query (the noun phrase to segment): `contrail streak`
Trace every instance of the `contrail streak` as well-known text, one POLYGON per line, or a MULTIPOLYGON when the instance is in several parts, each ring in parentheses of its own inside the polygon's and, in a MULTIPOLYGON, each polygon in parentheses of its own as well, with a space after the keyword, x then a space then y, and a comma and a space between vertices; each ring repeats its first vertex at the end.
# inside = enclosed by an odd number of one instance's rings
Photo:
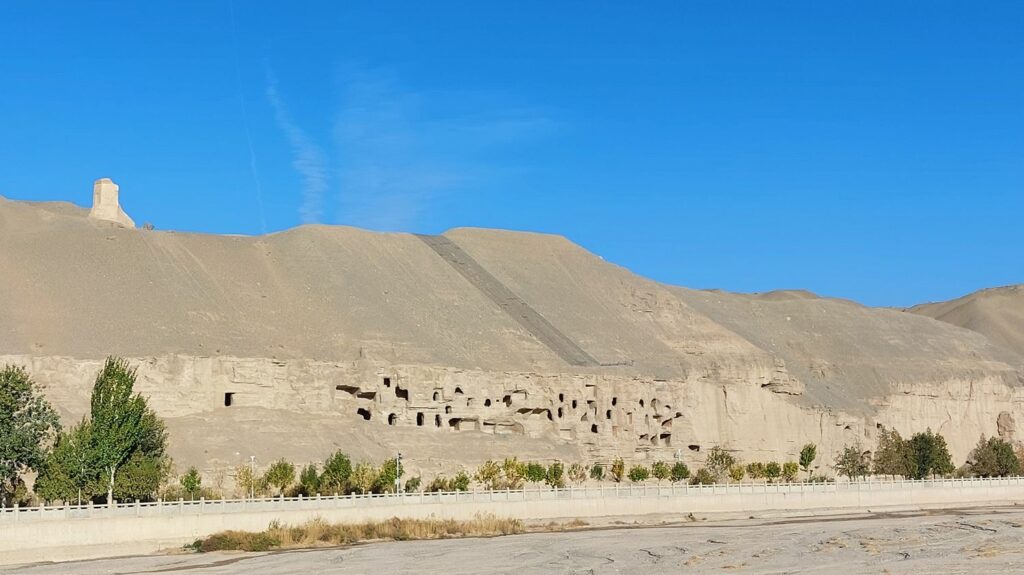
POLYGON ((277 79, 268 67, 266 93, 274 110, 277 123, 286 136, 293 153, 292 165, 303 178, 303 201, 299 211, 303 223, 316 223, 321 221, 323 197, 328 187, 328 179, 325 158, 322 151, 292 119, 277 89, 277 79))

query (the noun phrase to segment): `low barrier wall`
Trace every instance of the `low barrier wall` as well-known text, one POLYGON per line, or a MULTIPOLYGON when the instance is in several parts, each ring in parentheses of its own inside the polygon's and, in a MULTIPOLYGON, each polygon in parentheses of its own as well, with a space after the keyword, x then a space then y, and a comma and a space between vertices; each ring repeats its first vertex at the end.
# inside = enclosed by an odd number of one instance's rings
POLYGON ((465 520, 480 514, 535 520, 649 515, 726 514, 756 515, 767 512, 812 513, 826 510, 851 512, 871 510, 1000 505, 1024 501, 1024 478, 1001 478, 995 479, 855 482, 822 484, 757 484, 702 486, 664 485, 420 494, 327 497, 323 498, 169 502, 107 506, 70 506, 4 510, 0 516, 0 564, 66 560, 146 553, 185 544, 223 530, 264 530, 272 520, 295 525, 319 517, 327 521, 351 523, 392 518, 439 518, 465 520))

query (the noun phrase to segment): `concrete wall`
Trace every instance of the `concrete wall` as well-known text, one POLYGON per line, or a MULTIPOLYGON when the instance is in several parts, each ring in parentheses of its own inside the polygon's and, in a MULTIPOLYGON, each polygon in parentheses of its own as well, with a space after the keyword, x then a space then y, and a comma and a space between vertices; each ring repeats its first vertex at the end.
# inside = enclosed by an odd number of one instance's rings
POLYGON ((663 487, 604 489, 449 494, 263 502, 208 502, 204 506, 168 504, 158 506, 95 510, 96 517, 63 519, 66 510, 23 510, 16 516, 8 511, 0 517, 0 564, 69 560, 152 552, 182 545, 223 530, 264 530, 272 520, 295 525, 319 517, 330 522, 361 522, 396 517, 470 519, 479 514, 535 520, 651 515, 719 514, 745 516, 769 513, 805 515, 822 513, 996 505, 1024 502, 1024 478, 993 480, 838 484, 714 486, 701 488, 663 487))

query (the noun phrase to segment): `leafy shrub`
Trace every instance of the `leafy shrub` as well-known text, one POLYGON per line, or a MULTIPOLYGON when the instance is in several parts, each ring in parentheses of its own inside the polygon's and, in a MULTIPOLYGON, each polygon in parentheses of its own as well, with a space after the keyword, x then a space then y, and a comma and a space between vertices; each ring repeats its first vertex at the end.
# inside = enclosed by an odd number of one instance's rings
POLYGON ((311 497, 320 493, 320 478, 316 464, 310 463, 302 470, 299 476, 298 494, 307 497, 311 497))
POLYGON ((295 466, 283 458, 271 464, 264 476, 265 482, 271 486, 278 488, 279 494, 283 495, 285 489, 295 481, 295 466))
POLYGON ((700 468, 693 476, 690 480, 690 485, 710 485, 715 483, 715 478, 711 472, 705 468, 700 468))
POLYGON ((733 464, 729 469, 728 474, 731 480, 738 482, 744 478, 745 474, 745 467, 741 464, 733 464))
POLYGON ((560 488, 565 486, 564 475, 564 467, 562 463, 558 461, 554 461, 548 468, 546 474, 545 481, 550 487, 560 488))
POLYGON ((451 481, 450 487, 454 491, 459 491, 463 492, 468 491, 470 483, 470 478, 465 471, 460 470, 451 481))
POLYGON ((667 463, 659 460, 654 462, 651 467, 651 475, 660 482, 661 480, 670 479, 672 475, 671 470, 667 463))
POLYGON ((440 475, 433 478, 431 482, 426 487, 423 491, 430 493, 454 491, 451 486, 451 480, 442 475, 440 475))
POLYGON ((476 481, 482 484, 486 489, 493 490, 501 489, 503 485, 503 473, 501 465, 492 460, 488 460, 479 466, 475 474, 476 481))
POLYGON ((650 473, 647 467, 640 465, 634 465, 629 469, 628 478, 635 483, 644 481, 648 479, 650 473))
POLYGON ((393 458, 389 458, 382 464, 377 472, 377 476, 373 486, 374 493, 391 493, 395 491, 397 481, 404 473, 404 466, 393 458))
POLYGON ((690 475, 690 471, 687 465, 683 461, 678 461, 671 467, 671 480, 674 482, 683 481, 689 479, 690 475))
POLYGON ((590 478, 597 481, 601 481, 604 479, 605 473, 604 467, 599 463, 594 463, 590 470, 590 478))
POLYGON ((523 487, 523 482, 527 472, 527 465, 520 462, 514 457, 505 459, 502 465, 502 474, 504 478, 504 488, 511 489, 519 489, 523 487))
POLYGON ((367 463, 359 463, 352 471, 349 482, 352 488, 358 490, 360 493, 365 494, 371 491, 373 487, 377 482, 378 476, 377 470, 371 465, 367 463))
POLYGON ((765 467, 765 472, 764 476, 771 481, 773 481, 781 476, 782 472, 782 469, 779 463, 773 461, 766 464, 765 467))
POLYGON ((188 470, 179 480, 185 496, 192 500, 196 499, 199 495, 202 487, 202 478, 196 467, 192 466, 188 470))
POLYGON ((752 462, 747 465, 746 470, 747 475, 753 479, 760 479, 766 477, 766 467, 764 463, 760 462, 752 462))
POLYGON ((782 478, 787 482, 791 482, 795 481, 799 470, 799 466, 797 462, 793 461, 788 461, 783 464, 781 470, 782 478))
POLYGON ((421 477, 417 476, 411 478, 406 482, 405 487, 405 493, 415 493, 419 491, 422 482, 421 477))
POLYGON ((530 462, 526 464, 526 471, 525 476, 528 481, 532 483, 538 483, 544 481, 547 475, 547 470, 544 465, 536 462, 530 462))

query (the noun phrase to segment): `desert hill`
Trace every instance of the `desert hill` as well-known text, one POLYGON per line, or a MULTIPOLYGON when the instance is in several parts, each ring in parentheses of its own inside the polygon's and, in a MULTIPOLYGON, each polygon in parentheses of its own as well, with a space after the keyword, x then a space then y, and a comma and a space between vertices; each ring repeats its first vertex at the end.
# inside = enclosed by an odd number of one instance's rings
POLYGON ((950 301, 917 305, 907 310, 911 312, 930 317, 981 333, 994 343, 1024 356, 1024 284, 982 290, 950 301))
POLYGON ((240 454, 225 434, 254 436, 264 449, 285 441, 296 457, 311 457, 344 440, 369 457, 413 444, 424 459, 474 460, 514 449, 543 456, 676 456, 700 457, 701 447, 722 442, 742 454, 783 457, 811 439, 831 451, 852 440, 869 441, 877 425, 964 431, 950 443, 962 452, 982 433, 995 433, 997 415, 1012 410, 1023 382, 1021 347, 932 318, 791 291, 749 295, 667 286, 635 275, 558 236, 479 229, 454 229, 440 236, 385 234, 338 226, 306 226, 261 237, 222 236, 133 229, 89 217, 85 209, 58 203, 0 202, 0 356, 31 365, 69 418, 84 410, 90 370, 109 353, 142 361, 143 388, 189 444, 207 443, 202 452, 179 444, 181 460, 229 463, 240 454), (439 432, 458 432, 438 444, 439 432))

